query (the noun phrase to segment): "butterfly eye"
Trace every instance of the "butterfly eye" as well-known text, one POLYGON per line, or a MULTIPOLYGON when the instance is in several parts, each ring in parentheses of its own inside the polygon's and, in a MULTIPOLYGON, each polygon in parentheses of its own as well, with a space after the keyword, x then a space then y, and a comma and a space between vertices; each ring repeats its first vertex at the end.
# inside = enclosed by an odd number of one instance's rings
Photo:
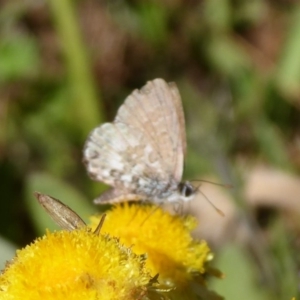
POLYGON ((180 194, 185 197, 188 197, 194 194, 194 190, 193 186, 189 183, 187 182, 183 182, 185 183, 180 183, 178 186, 180 194))

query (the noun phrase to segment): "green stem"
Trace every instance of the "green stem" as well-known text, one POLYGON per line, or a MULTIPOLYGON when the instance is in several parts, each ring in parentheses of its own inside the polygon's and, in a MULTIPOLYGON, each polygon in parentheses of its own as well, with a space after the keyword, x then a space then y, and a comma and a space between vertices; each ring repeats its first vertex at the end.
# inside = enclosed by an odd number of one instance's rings
POLYGON ((282 90, 284 94, 290 97, 296 97, 297 100, 300 90, 299 86, 300 74, 300 39, 299 35, 300 25, 300 5, 298 5, 290 16, 290 27, 287 33, 287 39, 285 43, 282 48, 283 48, 282 54, 277 66, 276 77, 278 87, 282 90))
POLYGON ((79 128, 80 133, 80 137, 85 139, 90 130, 101 122, 103 122, 103 117, 101 114, 101 107, 99 107, 99 102, 93 77, 91 70, 91 67, 81 35, 81 31, 79 27, 74 4, 76 2, 72 0, 49 0, 49 4, 52 10, 53 18, 61 41, 68 69, 70 81, 70 86, 73 93, 73 101, 74 106, 69 108, 75 110, 76 124, 79 128))

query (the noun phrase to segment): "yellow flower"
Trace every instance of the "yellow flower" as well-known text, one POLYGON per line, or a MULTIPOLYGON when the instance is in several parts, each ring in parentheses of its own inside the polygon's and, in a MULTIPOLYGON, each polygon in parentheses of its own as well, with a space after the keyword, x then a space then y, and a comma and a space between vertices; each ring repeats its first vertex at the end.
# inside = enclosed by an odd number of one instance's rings
POLYGON ((121 245, 116 238, 112 238, 107 235, 96 235, 86 228, 70 231, 63 231, 52 233, 47 232, 45 236, 37 240, 32 244, 23 249, 18 251, 16 256, 0 276, 0 300, 33 300, 37 299, 48 300, 84 300, 99 299, 103 300, 110 299, 149 299, 144 296, 152 278, 145 268, 145 258, 135 254, 128 248, 121 245))
MULTIPOLYGON (((190 232, 196 225, 196 220, 190 216, 184 218, 179 216, 174 216, 164 211, 160 207, 152 206, 130 205, 126 204, 116 205, 112 210, 108 212, 101 232, 118 237, 123 244, 130 247, 136 254, 147 254, 146 266, 150 269, 152 277, 159 273, 158 282, 172 288, 186 290, 192 283, 196 282, 203 287, 205 283, 203 275, 206 271, 207 262, 212 259, 212 254, 206 242, 204 241, 197 241, 193 239, 190 232)), ((92 217, 92 227, 95 228, 99 221, 99 217, 92 217)), ((190 295, 188 297, 180 299, 193 299, 190 295)), ((207 297, 204 299, 215 299, 207 297)))
MULTIPOLYGON (((197 222, 191 217, 184 218, 177 216, 173 216, 157 207, 124 204, 118 205, 111 211, 107 213, 107 217, 101 230, 101 235, 93 233, 86 227, 78 229, 47 234, 22 250, 18 251, 17 255, 0 276, 0 300, 33 300, 37 299, 50 300, 114 300, 154 300, 158 299, 173 300, 221 300, 221 297, 207 289, 204 278, 216 271, 209 268, 208 262, 213 257, 205 241, 197 241, 192 238, 190 232, 197 222)), ((57 212, 48 208, 52 217, 57 221, 57 212)), ((62 212, 72 212, 73 219, 76 213, 64 206, 62 212)), ((96 227, 100 218, 93 218, 96 227)))

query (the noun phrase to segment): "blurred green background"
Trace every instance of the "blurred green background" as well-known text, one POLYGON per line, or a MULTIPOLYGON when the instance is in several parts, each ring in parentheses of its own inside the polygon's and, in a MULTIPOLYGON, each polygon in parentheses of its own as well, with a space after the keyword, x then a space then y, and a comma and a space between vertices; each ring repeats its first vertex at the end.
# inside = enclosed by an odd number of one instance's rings
POLYGON ((53 228, 52 222, 36 204, 33 194, 35 190, 57 197, 69 205, 85 219, 98 209, 91 202, 105 187, 89 179, 82 163, 82 148, 89 132, 100 123, 113 120, 117 109, 132 90, 157 77, 176 82, 180 90, 186 115, 188 146, 185 174, 186 179, 210 175, 225 183, 232 183, 235 188, 231 191, 240 215, 253 229, 253 244, 261 242, 255 237, 265 231, 267 239, 259 254, 264 266, 259 265, 255 256, 242 242, 226 243, 214 248, 216 264, 228 276, 220 283, 213 283, 217 291, 228 299, 290 299, 299 294, 299 266, 300 262, 299 209, 293 216, 292 226, 288 226, 281 214, 268 207, 259 216, 248 209, 243 198, 244 177, 250 166, 260 163, 297 177, 300 170, 300 7, 299 1, 186 0, 105 1, 95 0, 49 0, 13 1, 3 0, 0 5, 0 248, 1 269, 5 260, 13 256, 15 248, 23 247, 45 231, 45 227, 53 228))

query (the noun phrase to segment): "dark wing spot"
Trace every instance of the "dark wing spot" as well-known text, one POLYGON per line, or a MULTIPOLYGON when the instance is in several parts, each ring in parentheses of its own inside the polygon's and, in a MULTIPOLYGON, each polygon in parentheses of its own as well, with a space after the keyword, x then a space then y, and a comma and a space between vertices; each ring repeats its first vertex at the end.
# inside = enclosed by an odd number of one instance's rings
POLYGON ((113 169, 111 170, 110 171, 110 176, 114 178, 119 178, 120 177, 122 173, 118 170, 114 169, 113 169))

